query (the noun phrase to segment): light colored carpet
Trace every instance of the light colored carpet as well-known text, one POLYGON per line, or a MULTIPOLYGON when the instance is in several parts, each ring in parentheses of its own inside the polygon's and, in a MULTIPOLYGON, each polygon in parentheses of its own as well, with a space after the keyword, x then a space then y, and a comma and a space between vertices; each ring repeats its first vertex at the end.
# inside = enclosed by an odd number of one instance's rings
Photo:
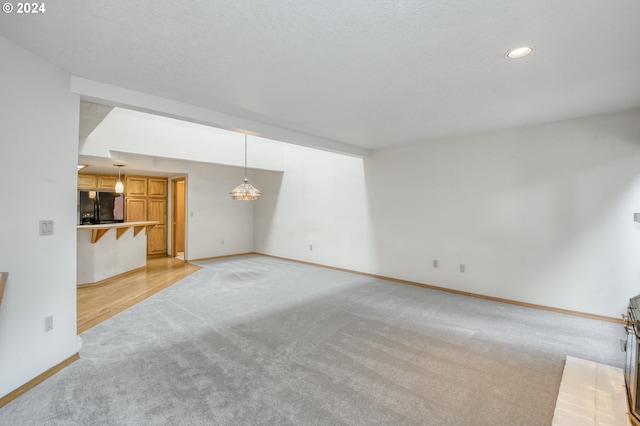
POLYGON ((551 425, 566 355, 620 367, 625 359, 618 342, 625 336, 621 325, 472 298, 256 255, 202 262, 203 269, 173 286, 84 333, 80 360, 0 410, 0 425, 310 425, 551 425))

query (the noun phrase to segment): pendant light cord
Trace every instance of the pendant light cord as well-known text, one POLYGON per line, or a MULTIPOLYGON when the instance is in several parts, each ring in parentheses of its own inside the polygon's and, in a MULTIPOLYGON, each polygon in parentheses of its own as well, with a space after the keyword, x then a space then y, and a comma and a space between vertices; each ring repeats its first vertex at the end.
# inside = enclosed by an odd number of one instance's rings
POLYGON ((245 180, 247 180, 247 136, 245 133, 245 142, 244 146, 245 152, 245 169, 244 167, 245 180))

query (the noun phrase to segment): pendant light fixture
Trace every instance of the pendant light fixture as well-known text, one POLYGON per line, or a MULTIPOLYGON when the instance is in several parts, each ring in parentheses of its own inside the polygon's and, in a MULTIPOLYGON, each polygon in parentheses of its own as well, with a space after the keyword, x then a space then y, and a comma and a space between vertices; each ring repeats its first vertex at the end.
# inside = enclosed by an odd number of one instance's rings
POLYGON ((115 167, 118 167, 118 180, 115 186, 115 192, 119 194, 122 194, 124 191, 124 186, 121 180, 121 173, 120 175, 121 168, 124 165, 116 164, 115 167))
POLYGON ((244 147, 245 151, 244 182, 238 186, 230 192, 231 195, 234 200, 253 201, 257 199, 261 194, 261 192, 250 184, 248 183, 247 174, 247 136, 245 133, 245 143, 244 147))

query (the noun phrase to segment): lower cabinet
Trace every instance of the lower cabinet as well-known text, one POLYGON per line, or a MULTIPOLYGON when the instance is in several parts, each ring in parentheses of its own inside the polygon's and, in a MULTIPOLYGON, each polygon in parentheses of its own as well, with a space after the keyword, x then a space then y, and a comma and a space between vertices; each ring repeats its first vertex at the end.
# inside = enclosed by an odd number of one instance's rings
POLYGON ((148 231, 147 240, 147 254, 150 255, 167 254, 167 229, 166 224, 160 225, 160 224, 155 226, 148 231))
POLYGON ((157 221, 160 223, 152 228, 147 236, 148 250, 148 255, 157 254, 167 254, 167 198, 148 198, 147 215, 149 221, 157 221))

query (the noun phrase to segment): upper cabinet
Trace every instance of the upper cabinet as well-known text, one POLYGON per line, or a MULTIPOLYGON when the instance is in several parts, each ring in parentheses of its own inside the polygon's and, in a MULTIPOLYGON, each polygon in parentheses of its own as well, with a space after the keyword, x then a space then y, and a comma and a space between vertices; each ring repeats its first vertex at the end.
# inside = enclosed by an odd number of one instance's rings
MULTIPOLYGON (((168 196, 168 179, 165 177, 155 177, 128 175, 122 177, 125 189, 125 195, 129 197, 142 197, 165 198, 168 196)), ((106 175, 78 174, 78 189, 115 191, 115 187, 118 180, 117 175, 106 175)))
POLYGON ((97 176, 95 175, 78 174, 78 178, 77 183, 78 189, 97 189, 97 176))
POLYGON ((125 176, 125 192, 126 196, 133 197, 147 197, 147 177, 139 176, 125 176))
POLYGON ((97 178, 97 189, 102 190, 115 190, 115 187, 118 179, 117 176, 106 176, 98 175, 97 178))
POLYGON ((107 175, 78 174, 78 181, 77 185, 78 189, 101 190, 114 191, 117 180, 117 176, 107 175))
POLYGON ((168 194, 167 193, 167 186, 168 181, 167 178, 160 178, 148 177, 148 197, 159 197, 166 198, 168 194))
POLYGON ((132 197, 143 197, 166 198, 168 194, 167 188, 168 186, 168 179, 165 177, 132 176, 131 176, 125 176, 125 191, 127 196, 132 197))

